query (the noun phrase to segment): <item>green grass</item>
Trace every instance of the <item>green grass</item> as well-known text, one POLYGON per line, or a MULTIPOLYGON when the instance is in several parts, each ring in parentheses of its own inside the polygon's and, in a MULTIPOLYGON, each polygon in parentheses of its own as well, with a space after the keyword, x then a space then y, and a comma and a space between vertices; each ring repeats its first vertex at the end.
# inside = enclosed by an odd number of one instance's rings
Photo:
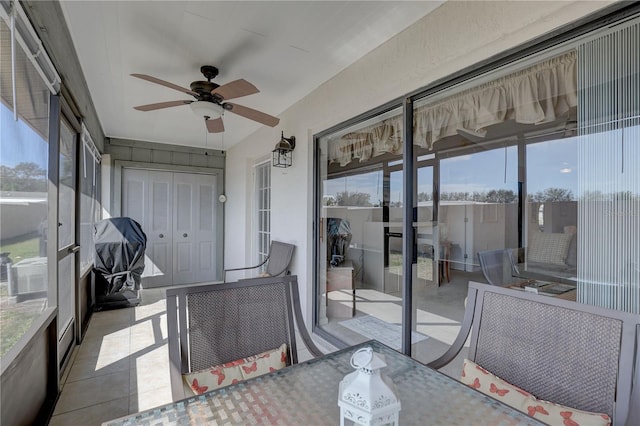
POLYGON ((0 313, 0 322, 2 325, 2 332, 0 335, 0 358, 24 335, 31 325, 34 320, 39 316, 40 312, 29 312, 7 309, 3 309, 0 313))
MULTIPOLYGON (((15 345, 18 341, 27 331, 33 322, 42 313, 42 302, 31 301, 16 303, 8 301, 8 293, 7 284, 0 285, 0 299, 2 307, 0 309, 0 357, 4 356, 9 349, 15 345)), ((39 251, 40 237, 36 232, 31 234, 11 239, 3 240, 0 244, 0 252, 9 252, 9 256, 14 264, 24 259, 36 257, 39 257, 39 251)))
POLYGON ((39 257, 39 243, 40 237, 36 235, 31 234, 27 236, 4 241, 0 245, 0 252, 9 252, 9 256, 12 260, 15 263, 28 258, 39 257))

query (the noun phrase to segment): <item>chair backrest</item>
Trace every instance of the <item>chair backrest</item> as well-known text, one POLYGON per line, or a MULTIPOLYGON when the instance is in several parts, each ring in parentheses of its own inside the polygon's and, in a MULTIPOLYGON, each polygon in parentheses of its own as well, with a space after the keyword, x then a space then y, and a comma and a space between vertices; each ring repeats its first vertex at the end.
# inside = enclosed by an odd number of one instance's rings
POLYGON ((513 276, 518 275, 518 271, 513 260, 513 255, 511 249, 501 249, 499 250, 491 250, 478 252, 478 257, 483 274, 489 284, 499 286, 506 286, 514 282, 513 276))
POLYGON ((219 284, 184 286, 166 290, 169 357, 173 400, 185 398, 182 374, 207 368, 277 348, 283 343, 287 344, 288 364, 297 364, 297 351, 295 325, 311 355, 318 356, 322 354, 313 343, 303 323, 299 300, 297 276, 284 276, 243 280, 238 282, 219 284))
POLYGON ((468 358, 503 379, 531 393, 539 398, 586 411, 609 414, 614 425, 635 424, 630 422, 640 420, 640 357, 637 353, 640 336, 640 317, 629 313, 615 311, 532 293, 478 283, 470 281, 465 314, 460 333, 446 354, 428 365, 438 369, 451 361, 464 346, 470 331, 472 333, 468 358))
POLYGON ((267 267, 265 272, 271 276, 281 276, 289 274, 289 266, 292 260, 295 245, 272 240, 271 242, 267 267))

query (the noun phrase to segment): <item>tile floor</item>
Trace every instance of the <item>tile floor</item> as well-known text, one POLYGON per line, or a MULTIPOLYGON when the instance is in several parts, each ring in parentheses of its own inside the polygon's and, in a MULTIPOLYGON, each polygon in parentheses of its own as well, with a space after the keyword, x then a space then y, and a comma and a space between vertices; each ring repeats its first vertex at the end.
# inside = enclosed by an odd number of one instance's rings
POLYGON ((99 425, 104 421, 170 402, 171 397, 168 362, 166 318, 166 308, 163 289, 143 290, 142 304, 137 307, 94 312, 82 344, 74 351, 70 366, 62 379, 63 385, 50 425, 99 425))
MULTIPOLYGON (((144 289, 142 296, 142 304, 136 307, 103 311, 94 313, 82 344, 73 352, 70 365, 62 379, 62 391, 49 425, 99 425, 105 421, 172 402, 168 364, 165 289, 144 289)), ((464 310, 464 300, 468 279, 482 279, 462 273, 452 276, 452 282, 441 287, 428 286, 414 288, 414 298, 417 304, 418 331, 431 337, 414 346, 414 357, 424 362, 432 360, 444 352, 457 333, 464 310)), ((374 315, 388 321, 394 321, 387 316, 401 305, 396 295, 367 295, 363 292, 358 301, 358 315, 374 315), (385 303, 380 303, 380 297, 390 299, 385 303)), ((331 321, 327 328, 347 342, 355 344, 366 339, 339 325, 339 321, 331 321)), ((466 354, 461 354, 460 361, 451 364, 442 371, 455 377, 459 374, 462 357, 466 354)), ((324 342, 317 342, 321 350, 329 352, 335 349, 324 342)), ((304 350, 299 353, 299 360, 309 359, 310 355, 304 350)), ((350 305, 342 300, 341 305, 350 312, 350 305)))

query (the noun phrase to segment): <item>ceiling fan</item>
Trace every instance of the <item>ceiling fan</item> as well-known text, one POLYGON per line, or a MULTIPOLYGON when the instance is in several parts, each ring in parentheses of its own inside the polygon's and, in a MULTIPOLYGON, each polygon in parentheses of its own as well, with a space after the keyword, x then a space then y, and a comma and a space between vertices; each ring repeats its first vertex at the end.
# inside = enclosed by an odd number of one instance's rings
POLYGON ((140 111, 149 111, 183 105, 190 105, 191 109, 199 116, 204 117, 208 133, 219 133, 225 131, 222 119, 222 114, 227 111, 263 124, 274 127, 279 123, 279 118, 267 114, 260 111, 227 101, 232 99, 260 92, 254 85, 243 79, 239 79, 220 86, 210 81, 218 75, 219 70, 215 66, 205 65, 199 69, 208 81, 195 81, 190 84, 190 89, 182 87, 146 74, 131 74, 131 76, 164 86, 193 96, 196 100, 184 100, 170 101, 137 106, 133 108, 140 111))

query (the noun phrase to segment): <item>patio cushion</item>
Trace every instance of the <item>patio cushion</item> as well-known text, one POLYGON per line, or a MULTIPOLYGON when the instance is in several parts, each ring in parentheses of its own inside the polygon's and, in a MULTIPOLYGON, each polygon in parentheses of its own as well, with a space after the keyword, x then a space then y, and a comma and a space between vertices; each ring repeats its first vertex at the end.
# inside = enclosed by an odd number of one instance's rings
POLYGON ((564 406, 547 401, 540 400, 531 396, 520 409, 525 413, 552 426, 607 426, 611 424, 611 420, 607 414, 595 413, 588 412, 564 406))
POLYGON ((546 423, 553 426, 607 426, 611 424, 611 420, 608 415, 588 412, 537 399, 535 396, 503 380, 472 361, 465 359, 460 381, 485 394, 546 423))
POLYGON ((278 348, 263 352, 259 354, 236 360, 231 362, 192 372, 183 374, 183 379, 190 388, 196 394, 200 394, 236 383, 250 378, 259 376, 282 368, 286 366, 287 356, 287 345, 283 344, 278 348))
POLYGON ((463 364, 463 368, 460 381, 465 384, 516 409, 521 410, 521 408, 531 395, 527 392, 501 379, 478 365, 472 361, 465 359, 463 364))

